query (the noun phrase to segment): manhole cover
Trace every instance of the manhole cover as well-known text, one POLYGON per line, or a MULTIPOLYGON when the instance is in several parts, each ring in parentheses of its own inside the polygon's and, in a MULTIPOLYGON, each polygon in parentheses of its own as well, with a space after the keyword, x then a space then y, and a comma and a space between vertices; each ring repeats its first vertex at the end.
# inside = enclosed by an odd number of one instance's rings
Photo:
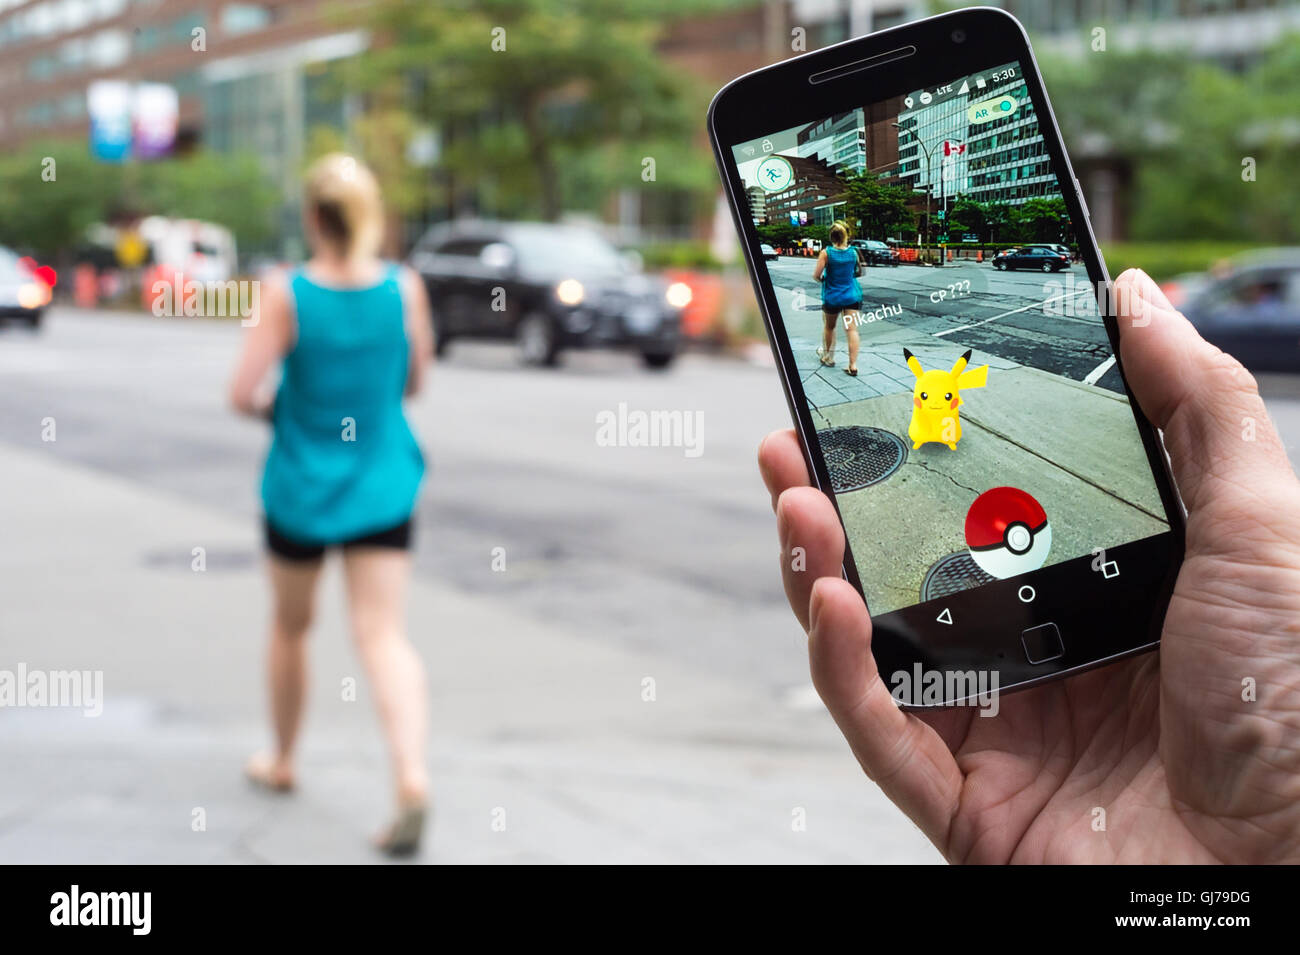
POLYGON ((995 579, 978 567, 968 552, 958 552, 944 557, 931 566, 924 579, 921 591, 921 601, 926 601, 943 597, 980 586, 995 579))
POLYGON ((906 446, 900 438, 885 430, 863 426, 834 427, 817 433, 831 477, 833 489, 836 493, 855 490, 880 482, 898 470, 906 458, 906 446))

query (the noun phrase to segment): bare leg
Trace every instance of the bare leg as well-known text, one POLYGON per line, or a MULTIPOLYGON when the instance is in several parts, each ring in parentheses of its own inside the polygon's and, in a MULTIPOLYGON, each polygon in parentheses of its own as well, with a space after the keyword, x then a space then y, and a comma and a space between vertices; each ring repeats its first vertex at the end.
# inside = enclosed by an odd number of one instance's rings
POLYGON ((857 371, 857 360, 860 347, 860 338, 857 324, 858 312, 843 312, 846 329, 846 337, 849 355, 848 367, 850 371, 857 371))
POLYGON ((837 316, 823 312, 824 325, 822 346, 823 350, 823 357, 826 362, 832 362, 834 358, 837 316))
POLYGON ((313 615, 315 593, 323 561, 287 561, 273 555, 268 558, 269 575, 272 586, 274 605, 268 659, 271 714, 276 739, 275 752, 269 756, 254 757, 248 768, 249 774, 257 781, 278 789, 289 789, 294 783, 293 760, 295 746, 301 724, 306 695, 307 668, 306 657, 306 639, 313 615))
POLYGON ((399 807, 423 806, 427 799, 429 785, 425 759, 428 716, 427 688, 423 662, 406 636, 406 602, 411 560, 408 552, 389 548, 352 548, 345 551, 344 559, 354 640, 376 697, 377 707, 393 763, 399 807))

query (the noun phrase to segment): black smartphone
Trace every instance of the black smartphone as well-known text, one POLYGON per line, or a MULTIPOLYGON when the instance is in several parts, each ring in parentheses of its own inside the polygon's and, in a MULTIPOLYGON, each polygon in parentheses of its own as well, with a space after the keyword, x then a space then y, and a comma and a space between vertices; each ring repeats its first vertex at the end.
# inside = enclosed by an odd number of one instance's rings
POLYGON ((1014 17, 993 8, 970 8, 893 28, 776 64, 734 80, 715 96, 708 114, 710 136, 810 473, 835 504, 847 536, 844 576, 860 590, 873 618, 873 650, 881 674, 901 704, 915 706, 971 703, 984 691, 1022 688, 1155 648, 1183 551, 1183 514, 1158 436, 1133 400, 1117 360, 1118 331, 1109 281, 1026 34, 1014 17))

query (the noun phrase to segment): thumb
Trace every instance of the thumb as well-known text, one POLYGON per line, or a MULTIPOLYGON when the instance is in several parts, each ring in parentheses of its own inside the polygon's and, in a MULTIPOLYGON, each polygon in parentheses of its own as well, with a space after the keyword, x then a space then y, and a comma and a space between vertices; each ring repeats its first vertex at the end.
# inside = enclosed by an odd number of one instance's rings
POLYGON ((1204 340, 1144 271, 1128 269, 1113 284, 1113 299, 1119 323, 1124 372, 1143 412, 1164 435, 1174 474, 1188 512, 1220 504, 1232 509, 1276 506, 1277 482, 1294 483, 1295 477, 1281 441, 1270 420, 1254 379, 1238 361, 1204 340))

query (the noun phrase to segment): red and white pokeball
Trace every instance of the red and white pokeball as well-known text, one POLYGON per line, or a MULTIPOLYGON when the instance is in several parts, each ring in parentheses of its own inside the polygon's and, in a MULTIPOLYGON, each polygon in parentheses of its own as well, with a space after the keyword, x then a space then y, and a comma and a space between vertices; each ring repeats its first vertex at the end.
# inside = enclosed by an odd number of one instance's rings
POLYGON ((981 569, 997 579, 1003 579, 1038 569, 1045 563, 1051 546, 1051 529, 1044 509, 1031 495, 1017 488, 1004 486, 991 489, 978 496, 968 511, 964 529, 966 542, 972 558, 981 569))

